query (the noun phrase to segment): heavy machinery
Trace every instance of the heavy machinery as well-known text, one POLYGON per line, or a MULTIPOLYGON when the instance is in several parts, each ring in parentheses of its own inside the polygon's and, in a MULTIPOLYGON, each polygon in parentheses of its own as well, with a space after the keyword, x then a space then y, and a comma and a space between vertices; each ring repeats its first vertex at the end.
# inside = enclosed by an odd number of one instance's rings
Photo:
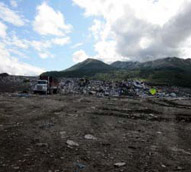
POLYGON ((46 76, 42 76, 42 74, 39 78, 39 80, 38 80, 36 85, 34 87, 33 92, 36 93, 51 94, 55 94, 59 91, 58 90, 59 83, 57 79, 52 77, 46 76))

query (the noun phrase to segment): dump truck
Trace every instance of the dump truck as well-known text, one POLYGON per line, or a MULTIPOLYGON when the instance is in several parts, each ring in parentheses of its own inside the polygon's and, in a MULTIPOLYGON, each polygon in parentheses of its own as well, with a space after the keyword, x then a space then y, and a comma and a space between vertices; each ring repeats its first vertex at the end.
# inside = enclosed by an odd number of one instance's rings
POLYGON ((40 76, 38 82, 37 80, 37 84, 34 87, 33 92, 36 93, 51 94, 56 94, 58 91, 59 82, 58 81, 56 78, 49 76, 40 76))

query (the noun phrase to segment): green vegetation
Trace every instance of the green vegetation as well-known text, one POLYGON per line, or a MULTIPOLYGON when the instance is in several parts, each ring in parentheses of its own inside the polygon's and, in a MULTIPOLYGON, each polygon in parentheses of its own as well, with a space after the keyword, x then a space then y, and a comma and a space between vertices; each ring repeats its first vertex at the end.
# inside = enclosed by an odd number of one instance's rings
POLYGON ((186 60, 173 57, 174 58, 168 58, 151 61, 143 63, 135 62, 116 62, 110 65, 104 63, 98 60, 92 59, 88 59, 66 70, 58 72, 48 72, 42 74, 44 75, 59 77, 85 77, 93 79, 103 80, 110 81, 118 81, 136 79, 156 84, 174 85, 176 86, 191 87, 191 59, 186 59, 186 60))
POLYGON ((66 70, 58 72, 56 71, 43 73, 42 75, 58 77, 91 77, 98 73, 106 73, 110 71, 115 70, 115 68, 109 65, 104 63, 101 61, 93 59, 88 59, 83 62, 77 64, 66 70))

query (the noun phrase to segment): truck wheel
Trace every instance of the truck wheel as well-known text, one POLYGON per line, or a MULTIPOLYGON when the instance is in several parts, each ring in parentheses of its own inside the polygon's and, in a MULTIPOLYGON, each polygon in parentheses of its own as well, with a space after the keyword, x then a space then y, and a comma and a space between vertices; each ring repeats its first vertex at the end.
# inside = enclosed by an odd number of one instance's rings
POLYGON ((53 92, 53 94, 57 94, 57 89, 54 89, 53 92))

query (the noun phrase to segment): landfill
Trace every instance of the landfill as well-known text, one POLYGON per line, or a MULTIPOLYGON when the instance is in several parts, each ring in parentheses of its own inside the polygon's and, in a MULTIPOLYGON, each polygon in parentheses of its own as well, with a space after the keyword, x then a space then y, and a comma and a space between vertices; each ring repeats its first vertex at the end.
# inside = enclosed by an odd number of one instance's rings
POLYGON ((115 81, 110 82, 97 80, 90 80, 82 78, 65 78, 60 80, 60 93, 63 94, 75 94, 92 95, 100 97, 107 96, 115 97, 124 96, 129 96, 146 98, 147 97, 158 97, 160 98, 165 97, 174 98, 178 98, 183 97, 181 98, 191 97, 191 93, 190 89, 175 87, 174 85, 173 87, 169 86, 153 86, 144 82, 138 81, 133 81, 135 80, 130 81, 114 82, 115 81))

